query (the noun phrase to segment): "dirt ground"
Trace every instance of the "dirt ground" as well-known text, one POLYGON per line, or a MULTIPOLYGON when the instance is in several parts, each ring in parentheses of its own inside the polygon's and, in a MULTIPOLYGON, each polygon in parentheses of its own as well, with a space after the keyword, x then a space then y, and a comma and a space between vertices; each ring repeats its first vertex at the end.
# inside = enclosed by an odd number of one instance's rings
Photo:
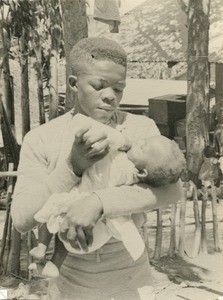
MULTIPOLYGON (((212 223, 210 222, 212 218, 211 209, 211 204, 209 201, 207 209, 207 228, 208 254, 204 254, 200 253, 196 258, 189 258, 186 254, 183 258, 178 256, 171 258, 168 257, 169 239, 169 223, 170 209, 165 210, 163 216, 163 238, 161 258, 157 263, 152 260, 155 244, 155 229, 153 228, 156 224, 156 212, 148 213, 148 231, 150 252, 152 271, 157 298, 157 300, 178 300, 182 299, 189 300, 223 300, 223 252, 214 252, 213 243, 212 223)), ((0 292, 2 288, 8 290, 8 299, 39 299, 44 300, 47 286, 47 280, 34 280, 30 282, 17 278, 12 279, 0 277, 0 292)), ((220 248, 223 249, 223 200, 219 201, 218 208, 219 230, 220 248)), ((189 251, 193 245, 194 237, 194 225, 186 225, 186 247, 189 251)), ((190 200, 187 204, 186 220, 186 224, 191 224, 193 221, 193 206, 190 200)), ((0 211, 0 235, 2 234, 3 224, 5 216, 4 211, 0 211)), ((179 208, 177 214, 177 223, 179 220, 179 208)), ((0 293, 0 300, 5 298, 1 298, 1 293, 0 293)), ((178 238, 178 229, 177 231, 177 240, 178 238)))
MULTIPOLYGON (((213 241, 213 228, 212 223, 207 223, 208 254, 204 254, 200 253, 196 258, 189 258, 186 254, 183 258, 176 256, 173 260, 167 256, 169 244, 169 228, 163 228, 163 255, 158 263, 153 263, 151 259, 155 287, 158 300, 177 300, 182 299, 189 300, 211 300, 222 299, 223 293, 223 252, 214 252, 213 241)), ((188 251, 192 248, 194 240, 194 225, 186 225, 186 248, 188 251)), ((222 200, 218 205, 219 233, 220 247, 222 250, 223 244, 223 224, 222 222, 223 204, 222 200)), ((192 202, 187 202, 186 224, 193 222, 193 215, 192 202)), ((211 204, 209 201, 207 209, 207 221, 212 221, 211 204)), ((164 224, 168 224, 169 215, 168 210, 164 216, 164 224)), ((151 239, 154 243, 155 239, 153 235, 151 239)), ((179 209, 178 211, 178 219, 179 217, 179 209)), ((151 248, 154 249, 154 244, 151 248)))

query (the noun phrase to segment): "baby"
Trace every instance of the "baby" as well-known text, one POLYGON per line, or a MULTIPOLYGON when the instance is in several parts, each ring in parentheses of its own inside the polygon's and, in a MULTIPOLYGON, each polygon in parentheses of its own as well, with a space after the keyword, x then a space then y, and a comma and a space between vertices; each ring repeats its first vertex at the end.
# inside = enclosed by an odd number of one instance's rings
MULTIPOLYGON (((44 256, 46 249, 49 244, 52 234, 58 232, 61 221, 69 208, 69 204, 75 201, 79 201, 90 193, 97 190, 115 186, 127 185, 131 185, 139 182, 143 182, 151 186, 156 187, 165 186, 178 180, 185 166, 185 161, 184 157, 176 143, 161 135, 135 141, 130 148, 130 142, 116 130, 104 125, 106 128, 111 149, 106 156, 84 172, 82 179, 79 185, 74 187, 70 193, 53 194, 40 211, 34 216, 38 222, 48 224, 42 225, 42 230, 40 230, 39 243, 38 247, 31 250, 31 254, 35 257, 40 258, 44 256)), ((93 231, 94 240, 92 244, 88 249, 88 253, 101 248, 112 236, 122 241, 127 250, 134 260, 138 259, 142 254, 144 250, 144 244, 140 235, 130 215, 122 217, 100 219, 96 224, 93 231)), ((67 251, 77 254, 82 254, 87 253, 81 249, 79 250, 74 249, 68 242, 63 241, 65 248, 57 241, 58 245, 54 248, 60 248, 55 251, 53 256, 43 269, 42 275, 50 277, 55 277, 59 275, 59 269, 66 257, 67 251)), ((81 115, 80 119, 84 119, 85 127, 89 118, 81 115)), ((94 126, 101 126, 102 124, 92 120, 94 126)))

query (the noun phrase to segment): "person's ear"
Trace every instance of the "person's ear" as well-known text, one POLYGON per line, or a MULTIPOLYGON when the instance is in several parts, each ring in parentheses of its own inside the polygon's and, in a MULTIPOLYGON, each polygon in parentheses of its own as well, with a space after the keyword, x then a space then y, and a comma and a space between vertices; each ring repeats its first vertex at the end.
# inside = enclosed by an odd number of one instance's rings
POLYGON ((69 87, 75 92, 77 92, 77 83, 78 79, 77 81, 77 76, 72 75, 71 74, 68 78, 69 87))
POLYGON ((148 176, 148 173, 147 168, 146 170, 145 168, 141 170, 137 169, 137 173, 136 174, 138 178, 142 179, 148 176))

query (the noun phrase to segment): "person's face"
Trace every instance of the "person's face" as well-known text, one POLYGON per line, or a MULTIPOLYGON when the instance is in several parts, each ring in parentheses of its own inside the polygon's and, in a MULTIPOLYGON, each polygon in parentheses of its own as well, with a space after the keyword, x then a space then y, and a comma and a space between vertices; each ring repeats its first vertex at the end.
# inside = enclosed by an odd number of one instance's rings
POLYGON ((78 76, 76 86, 78 97, 76 108, 78 112, 90 117, 96 120, 105 124, 108 123, 111 118, 119 105, 122 97, 126 82, 126 68, 121 65, 115 63, 110 61, 96 61, 93 66, 91 65, 84 65, 81 74, 78 76))
POLYGON ((140 170, 147 169, 149 168, 149 164, 152 163, 154 156, 153 157, 154 154, 151 147, 149 142, 145 139, 141 139, 136 142, 134 142, 132 146, 128 152, 127 153, 128 157, 134 164, 136 168, 140 170))
POLYGON ((172 153, 172 150, 170 140, 163 136, 160 135, 152 137, 138 140, 139 141, 134 142, 131 148, 127 153, 128 154, 128 158, 132 161, 139 170, 146 169, 147 171, 159 162, 160 159, 167 156, 172 153))

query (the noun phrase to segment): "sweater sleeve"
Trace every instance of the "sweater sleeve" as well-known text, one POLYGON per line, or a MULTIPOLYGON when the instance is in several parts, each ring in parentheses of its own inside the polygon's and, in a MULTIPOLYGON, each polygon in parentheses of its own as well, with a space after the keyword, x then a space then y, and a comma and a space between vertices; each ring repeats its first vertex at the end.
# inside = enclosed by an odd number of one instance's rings
POLYGON ((14 192, 11 210, 12 219, 15 226, 19 231, 24 232, 28 231, 36 225, 36 221, 34 219, 34 215, 43 205, 52 194, 69 191, 81 179, 73 173, 66 160, 60 161, 56 166, 52 172, 48 172, 48 161, 45 152, 44 142, 42 140, 41 135, 35 132, 29 132, 25 137, 20 154, 20 161, 18 171, 18 176, 14 192))
POLYGON ((159 188, 152 188, 145 184, 140 183, 133 186, 125 186, 115 187, 107 189, 95 191, 100 200, 102 204, 103 210, 103 215, 106 217, 114 217, 118 216, 127 215, 134 213, 148 212, 154 209, 161 208, 167 205, 175 203, 181 199, 183 193, 181 181, 176 182, 178 183, 171 184, 167 186, 159 188))

